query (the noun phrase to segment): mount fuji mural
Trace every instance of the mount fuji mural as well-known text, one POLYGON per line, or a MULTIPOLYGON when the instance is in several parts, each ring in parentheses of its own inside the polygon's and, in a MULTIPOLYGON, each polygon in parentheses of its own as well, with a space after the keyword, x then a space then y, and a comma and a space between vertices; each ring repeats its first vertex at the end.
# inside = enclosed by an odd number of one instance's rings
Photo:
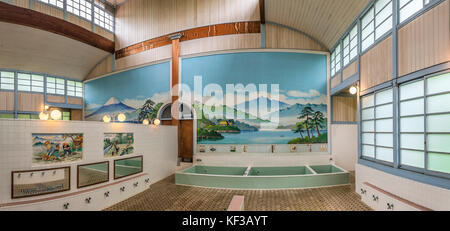
MULTIPOLYGON (((296 144, 327 143, 328 132, 326 55, 297 53, 264 52, 224 54, 182 59, 182 83, 193 89, 195 77, 201 77, 203 89, 210 84, 221 86, 223 93, 228 85, 257 86, 246 88, 245 96, 238 99, 236 91, 231 96, 229 92, 223 96, 219 94, 195 95, 196 99, 202 98, 203 102, 195 102, 193 106, 196 111, 197 119, 197 144, 296 144), (226 101, 226 99, 236 99, 231 103, 226 101)), ((240 93, 242 97, 242 89, 240 93)))
POLYGON ((85 119, 92 121, 101 121, 105 115, 109 115, 114 121, 121 112, 127 117, 125 122, 134 123, 140 123, 145 119, 155 119, 159 110, 163 105, 171 102, 170 87, 170 64, 167 62, 110 75, 110 76, 90 81, 85 83, 85 119))

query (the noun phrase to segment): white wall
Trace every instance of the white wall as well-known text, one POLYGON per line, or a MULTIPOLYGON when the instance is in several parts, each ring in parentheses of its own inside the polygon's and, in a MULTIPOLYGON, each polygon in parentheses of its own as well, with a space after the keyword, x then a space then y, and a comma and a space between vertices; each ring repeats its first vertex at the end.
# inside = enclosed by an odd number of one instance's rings
POLYGON ((349 124, 331 124, 331 150, 333 159, 337 165, 343 168, 348 171, 355 171, 355 164, 357 163, 358 151, 358 136, 357 125, 349 124))
POLYGON ((134 154, 125 156, 130 157, 142 155, 144 160, 143 167, 143 172, 147 174, 152 184, 174 173, 175 172, 177 157, 177 128, 172 126, 164 126, 154 127, 137 124, 128 124, 75 121, 50 121, 28 120, 2 120, 0 122, 0 204, 22 201, 41 199, 81 191, 77 187, 77 165, 109 160, 110 162, 110 181, 105 183, 81 189, 83 190, 109 184, 114 183, 113 176, 113 159, 120 159, 125 157, 105 158, 103 156, 103 140, 105 132, 117 132, 134 133, 134 154), (34 197, 17 199, 11 199, 11 171, 34 170, 49 168, 61 167, 64 166, 71 166, 71 190, 69 191, 34 197), (83 152, 83 160, 64 164, 55 164, 39 166, 32 166, 32 133, 84 133, 83 152))
POLYGON ((356 167, 356 193, 360 193, 360 189, 363 183, 367 182, 395 195, 430 209, 440 211, 446 211, 450 210, 450 190, 445 189, 404 178, 383 172, 363 165, 357 164, 356 167))

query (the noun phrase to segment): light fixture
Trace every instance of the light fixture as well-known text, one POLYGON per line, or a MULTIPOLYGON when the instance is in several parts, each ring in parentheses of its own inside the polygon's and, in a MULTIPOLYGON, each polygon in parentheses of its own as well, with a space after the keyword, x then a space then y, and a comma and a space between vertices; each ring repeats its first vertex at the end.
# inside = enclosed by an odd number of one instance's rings
POLYGON ((49 109, 49 105, 45 105, 44 108, 45 112, 46 111, 49 109))
POLYGON ((117 117, 118 121, 120 122, 124 122, 126 119, 126 115, 122 113, 120 113, 117 117))
POLYGON ((47 111, 44 111, 39 114, 39 119, 42 120, 48 120, 49 119, 49 115, 47 111))
POLYGON ((105 115, 103 118, 103 122, 107 123, 111 122, 111 117, 109 115, 105 115))
POLYGON ((352 86, 352 88, 351 86, 349 90, 350 94, 355 95, 357 92, 357 88, 354 86, 352 86))
POLYGON ((50 115, 53 120, 60 120, 62 115, 61 112, 62 111, 60 111, 56 109, 51 112, 51 115, 50 115))
POLYGON ((161 121, 158 119, 154 119, 153 124, 157 126, 160 125, 161 121))
POLYGON ((151 122, 147 119, 144 119, 142 123, 144 125, 149 125, 150 123, 151 122))

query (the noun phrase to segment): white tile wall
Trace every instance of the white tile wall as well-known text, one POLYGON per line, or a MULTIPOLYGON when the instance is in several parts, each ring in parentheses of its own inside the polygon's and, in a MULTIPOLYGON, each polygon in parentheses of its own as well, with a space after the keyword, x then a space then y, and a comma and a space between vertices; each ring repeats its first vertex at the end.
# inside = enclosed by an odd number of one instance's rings
POLYGON ((357 125, 332 124, 331 127, 331 148, 333 159, 337 164, 348 171, 354 171, 357 161, 358 153, 358 141, 357 125))
MULTIPOLYGON (((117 132, 134 133, 134 153, 126 157, 144 155, 144 173, 149 173, 150 182, 154 183, 174 173, 175 171, 177 159, 177 128, 172 126, 164 126, 154 127, 137 124, 128 124, 75 121, 50 121, 28 120, 8 120, 0 119, 0 204, 13 202, 46 198, 78 191, 77 186, 77 165, 108 160, 110 161, 110 180, 107 184, 114 182, 113 177, 113 160, 125 157, 104 159, 103 154, 103 143, 104 133, 109 132, 117 132), (64 192, 28 198, 17 199, 11 200, 11 171, 31 170, 69 166, 71 166, 71 190, 64 192), (32 133, 84 133, 83 152, 83 160, 64 164, 55 164, 42 166, 32 166, 31 158, 32 154, 32 133)), ((89 187, 96 187, 102 185, 97 185, 89 187)))
POLYGON ((359 193, 363 183, 367 182, 393 194, 427 208, 439 211, 446 211, 450 210, 450 190, 445 189, 404 178, 383 172, 363 165, 357 164, 355 169, 356 173, 356 192, 359 193))

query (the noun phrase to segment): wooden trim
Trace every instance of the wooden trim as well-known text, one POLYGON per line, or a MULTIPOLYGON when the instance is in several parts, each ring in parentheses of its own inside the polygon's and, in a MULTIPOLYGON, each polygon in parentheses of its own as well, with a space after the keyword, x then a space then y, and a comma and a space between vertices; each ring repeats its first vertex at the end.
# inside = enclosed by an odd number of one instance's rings
POLYGON ((21 171, 12 171, 11 174, 11 199, 16 199, 33 197, 51 194, 63 192, 72 190, 71 189, 71 167, 69 166, 65 167, 61 167, 44 169, 27 170, 21 171), (68 176, 69 174, 68 181, 68 189, 60 190, 62 191, 49 192, 36 195, 32 195, 24 196, 14 197, 14 174, 17 173, 23 173, 34 172, 43 171, 54 170, 58 170, 60 169, 68 169, 68 176))
POLYGON ((417 204, 415 203, 400 197, 396 195, 386 191, 378 187, 367 182, 362 183, 380 192, 389 196, 406 204, 422 211, 433 211, 433 210, 417 204))
POLYGON ((132 55, 140 53, 148 50, 172 44, 172 42, 169 37, 179 33, 182 35, 180 42, 210 37, 227 35, 240 34, 260 33, 260 21, 251 21, 249 22, 242 22, 219 24, 195 28, 178 32, 173 33, 148 40, 138 43, 116 51, 116 60, 122 58, 132 55))
POLYGON ((115 50, 115 44, 114 42, 88 30, 82 27, 58 18, 36 11, 8 4, 0 1, 0 21, 26 26, 46 31, 70 38, 100 49, 113 54, 115 50))
POLYGON ((265 24, 265 0, 259 0, 260 14, 260 22, 261 24, 265 24))
POLYGON ((145 176, 143 175, 148 175, 147 173, 143 173, 130 178, 125 179, 109 184, 93 188, 67 194, 46 198, 33 200, 27 201, 14 202, 10 203, 0 204, 0 207, 16 206, 19 205, 36 203, 53 200, 63 198, 93 191, 111 186, 140 177, 145 176))
POLYGON ((141 173, 143 172, 143 155, 139 155, 141 156, 136 156, 127 158, 119 159, 114 160, 113 167, 113 174, 114 180, 120 179, 126 177, 141 173), (141 160, 141 171, 139 172, 124 176, 118 177, 116 177, 116 162, 119 161, 130 159, 134 159, 135 158, 141 158, 142 162, 141 160))
POLYGON ((109 172, 110 174, 109 167, 109 161, 101 161, 103 162, 98 162, 86 164, 78 165, 77 168, 77 189, 86 187, 103 183, 108 182, 109 182, 109 172), (79 173, 80 171, 80 167, 91 165, 101 164, 103 163, 107 163, 107 176, 108 176, 107 180, 100 182, 95 183, 88 185, 80 186, 80 182, 79 181, 80 177, 79 173))

